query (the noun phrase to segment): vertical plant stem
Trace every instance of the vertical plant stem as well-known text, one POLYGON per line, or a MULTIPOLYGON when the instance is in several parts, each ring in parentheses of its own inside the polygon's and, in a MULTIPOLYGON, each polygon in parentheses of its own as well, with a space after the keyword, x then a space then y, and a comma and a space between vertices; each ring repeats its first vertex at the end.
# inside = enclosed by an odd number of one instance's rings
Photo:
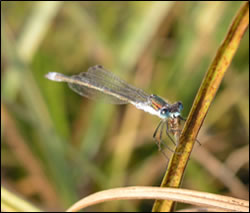
MULTIPOLYGON (((161 187, 179 187, 181 183, 188 160, 190 155, 198 133, 204 120, 210 106, 215 96, 217 91, 237 49, 244 34, 248 26, 249 22, 249 2, 245 2, 239 10, 236 15, 223 42, 219 48, 216 55, 209 68, 203 81, 196 97, 190 113, 188 117, 180 137, 179 145, 176 149, 176 153, 172 157, 167 171, 162 182, 161 187), (184 153, 180 155, 176 154, 177 153, 184 153)), ((153 207, 152 212, 169 211, 174 211, 174 202, 169 200, 162 201, 156 200, 153 207)))

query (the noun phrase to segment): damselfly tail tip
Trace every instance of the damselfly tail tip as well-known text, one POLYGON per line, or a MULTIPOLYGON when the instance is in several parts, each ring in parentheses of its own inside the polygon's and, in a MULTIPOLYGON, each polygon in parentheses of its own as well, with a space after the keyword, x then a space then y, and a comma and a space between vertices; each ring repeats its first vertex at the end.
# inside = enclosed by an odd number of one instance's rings
POLYGON ((61 77, 60 79, 61 74, 56 72, 50 72, 46 74, 45 77, 50 80, 57 81, 62 81, 61 77))

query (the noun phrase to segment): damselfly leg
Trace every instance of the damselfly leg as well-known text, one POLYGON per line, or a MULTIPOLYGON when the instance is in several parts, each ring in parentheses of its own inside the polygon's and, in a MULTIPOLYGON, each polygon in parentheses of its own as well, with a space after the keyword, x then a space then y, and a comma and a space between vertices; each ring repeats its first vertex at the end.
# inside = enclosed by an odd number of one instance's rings
MULTIPOLYGON (((162 144, 170 151, 174 153, 175 151, 168 146, 162 139, 163 129, 165 124, 167 127, 167 121, 163 120, 162 119, 158 125, 153 135, 154 140, 155 140, 158 147, 159 151, 163 152, 162 147, 161 149, 161 144, 162 144), (157 133, 159 132, 159 137, 157 137, 157 133)), ((167 135, 173 143, 175 146, 176 144, 173 140, 169 134, 167 134, 167 135)), ((163 154, 166 156, 165 151, 163 154)))

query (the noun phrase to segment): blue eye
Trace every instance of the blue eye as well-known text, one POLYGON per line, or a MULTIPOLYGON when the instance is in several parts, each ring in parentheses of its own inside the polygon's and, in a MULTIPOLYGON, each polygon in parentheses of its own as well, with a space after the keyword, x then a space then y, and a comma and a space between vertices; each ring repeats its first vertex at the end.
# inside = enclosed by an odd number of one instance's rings
POLYGON ((178 108, 180 112, 183 108, 183 106, 182 102, 178 101, 177 104, 178 102, 178 108))
POLYGON ((169 111, 170 113, 169 109, 165 108, 163 108, 164 109, 161 109, 160 113, 163 117, 167 118, 165 117, 169 117, 169 111))

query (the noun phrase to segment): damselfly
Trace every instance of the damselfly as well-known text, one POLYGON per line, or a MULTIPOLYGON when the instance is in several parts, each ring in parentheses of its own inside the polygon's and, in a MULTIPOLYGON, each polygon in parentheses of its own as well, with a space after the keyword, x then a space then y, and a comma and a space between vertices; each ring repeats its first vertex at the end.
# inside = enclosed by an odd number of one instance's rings
MULTIPOLYGON (((184 105, 179 101, 173 104, 169 103, 160 97, 156 95, 150 95, 140 89, 136 88, 122 80, 116 76, 112 73, 107 71, 100 65, 95 65, 97 66, 90 67, 87 72, 83 72, 77 75, 69 76, 64 75, 60 73, 53 72, 49 72, 45 77, 51 80, 56 81, 63 82, 67 82, 70 88, 74 91, 80 95, 91 99, 95 99, 101 97, 99 96, 106 98, 110 102, 114 104, 127 104, 129 103, 133 105, 137 108, 149 113, 157 116, 162 119, 154 132, 153 136, 157 143, 159 150, 161 150, 162 136, 163 128, 166 124, 166 133, 173 143, 177 145, 169 134, 177 135, 175 134, 180 131, 178 127, 180 120, 186 120, 180 116, 184 105), (157 138, 157 134, 158 130, 160 131, 159 138, 157 138)), ((169 147, 166 147, 172 151, 169 147)))

